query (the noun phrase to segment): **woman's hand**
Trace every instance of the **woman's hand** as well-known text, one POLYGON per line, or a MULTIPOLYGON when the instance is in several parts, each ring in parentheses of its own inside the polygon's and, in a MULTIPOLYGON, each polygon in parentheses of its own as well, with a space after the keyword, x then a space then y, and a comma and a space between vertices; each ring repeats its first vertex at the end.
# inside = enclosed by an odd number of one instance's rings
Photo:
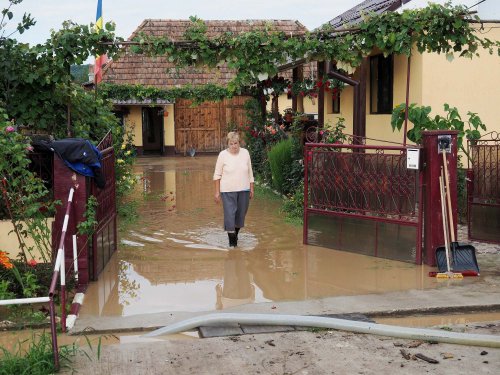
POLYGON ((214 198, 215 203, 219 204, 220 202, 220 193, 215 193, 214 198))

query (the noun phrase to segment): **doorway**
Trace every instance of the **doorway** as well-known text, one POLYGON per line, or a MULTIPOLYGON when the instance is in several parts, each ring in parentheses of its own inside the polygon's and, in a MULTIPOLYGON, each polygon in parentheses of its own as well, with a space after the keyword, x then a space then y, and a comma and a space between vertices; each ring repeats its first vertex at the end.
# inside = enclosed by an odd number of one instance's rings
POLYGON ((163 133, 164 135, 163 109, 159 107, 142 107, 142 126, 143 148, 143 153, 147 155, 155 154, 164 155, 164 148, 163 133))

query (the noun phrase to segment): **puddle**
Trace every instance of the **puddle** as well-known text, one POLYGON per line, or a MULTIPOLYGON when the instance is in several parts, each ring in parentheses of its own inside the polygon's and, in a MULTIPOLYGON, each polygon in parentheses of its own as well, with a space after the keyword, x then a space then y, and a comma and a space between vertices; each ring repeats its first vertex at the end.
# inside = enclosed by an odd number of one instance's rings
MULTIPOLYGON (((284 223, 278 200, 257 197, 251 201, 245 228, 240 231, 239 247, 229 250, 227 236, 222 227, 222 207, 213 203, 213 184, 212 177, 216 156, 205 156, 190 158, 140 158, 134 172, 140 181, 133 196, 139 203, 139 221, 120 235, 119 247, 97 281, 90 284, 80 314, 99 316, 128 316, 147 313, 187 311, 208 311, 246 304, 277 301, 298 301, 325 297, 381 293, 396 291, 442 287, 435 279, 428 277, 429 267, 381 259, 302 244, 302 228, 284 223)), ((463 279, 462 283, 474 282, 463 279)))
MULTIPOLYGON (((91 355, 96 352, 99 345, 108 345, 152 342, 174 340, 190 340, 199 338, 198 333, 193 331, 158 337, 142 337, 147 332, 133 332, 110 334, 94 334, 90 333, 86 335, 72 336, 64 334, 58 334, 57 338, 59 347, 66 345, 70 346, 74 344, 91 355)), ((33 337, 37 338, 45 332, 50 336, 50 329, 45 331, 41 330, 4 331, 0 333, 0 346, 11 352, 16 352, 21 346, 21 350, 26 350, 32 341, 33 337)))
POLYGON ((498 321, 500 320, 500 312, 461 313, 442 315, 426 315, 402 317, 372 317, 377 322, 375 323, 410 327, 430 327, 441 326, 462 325, 466 325, 474 323, 498 321))

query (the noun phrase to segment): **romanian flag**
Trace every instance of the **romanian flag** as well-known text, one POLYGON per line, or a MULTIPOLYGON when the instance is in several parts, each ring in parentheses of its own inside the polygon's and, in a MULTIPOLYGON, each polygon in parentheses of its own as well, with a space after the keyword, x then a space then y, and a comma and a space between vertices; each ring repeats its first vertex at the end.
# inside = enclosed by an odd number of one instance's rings
MULTIPOLYGON (((95 85, 102 81, 102 68, 107 61, 107 55, 97 55, 95 60, 94 69, 94 75, 95 85)), ((95 28, 97 32, 103 29, 102 5, 102 0, 98 0, 97 7, 96 17, 96 21, 95 28)))

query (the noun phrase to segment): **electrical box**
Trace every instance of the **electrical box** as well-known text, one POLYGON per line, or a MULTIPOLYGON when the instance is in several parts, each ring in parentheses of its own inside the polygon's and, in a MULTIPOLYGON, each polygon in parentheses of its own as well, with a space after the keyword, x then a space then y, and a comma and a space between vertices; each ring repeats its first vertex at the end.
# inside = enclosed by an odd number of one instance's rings
POLYGON ((420 149, 407 149, 407 169, 411 169, 418 170, 419 168, 420 162, 419 164, 420 149))

